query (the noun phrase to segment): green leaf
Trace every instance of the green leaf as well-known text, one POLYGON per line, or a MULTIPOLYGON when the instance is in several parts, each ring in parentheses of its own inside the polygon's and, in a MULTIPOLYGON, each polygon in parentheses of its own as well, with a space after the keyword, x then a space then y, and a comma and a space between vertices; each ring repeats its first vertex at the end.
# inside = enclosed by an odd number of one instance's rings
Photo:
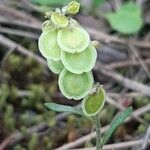
POLYGON ((59 112, 65 112, 77 114, 82 115, 84 115, 81 109, 79 108, 68 106, 54 103, 45 103, 45 106, 49 109, 59 112))
POLYGON ((129 13, 129 15, 132 11, 132 14, 137 15, 141 15, 141 8, 135 3, 131 1, 127 3, 126 3, 119 8, 118 8, 117 12, 120 13, 124 13, 122 12, 129 13))
POLYGON ((132 111, 132 107, 130 107, 126 109, 115 117, 112 122, 111 121, 110 127, 106 132, 104 135, 103 139, 102 140, 102 146, 106 143, 116 129, 119 125, 121 125, 126 118, 131 115, 132 111))
POLYGON ((143 21, 141 15, 142 14, 141 9, 139 6, 132 2, 129 2, 127 3, 122 6, 114 13, 110 13, 106 15, 106 17, 110 24, 113 29, 121 33, 126 34, 130 34, 137 33, 141 28, 143 24, 143 21))

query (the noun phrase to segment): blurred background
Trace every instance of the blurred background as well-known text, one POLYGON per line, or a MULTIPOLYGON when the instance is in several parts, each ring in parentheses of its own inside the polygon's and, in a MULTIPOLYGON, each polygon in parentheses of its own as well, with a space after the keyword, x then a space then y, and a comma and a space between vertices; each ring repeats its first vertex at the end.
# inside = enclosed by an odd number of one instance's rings
MULTIPOLYGON (((48 68, 44 59, 39 52, 37 42, 41 32, 41 24, 45 20, 44 15, 46 11, 54 10, 57 7, 62 7, 71 0, 0 0, 0 150, 52 150, 57 148, 59 150, 68 150, 72 148, 76 149, 85 147, 94 147, 95 145, 92 123, 85 118, 70 114, 60 113, 56 113, 47 109, 44 105, 45 102, 53 102, 73 106, 80 102, 67 100, 60 92, 57 82, 58 76, 52 73, 48 68)), ((114 116, 126 107, 133 106, 134 110, 130 119, 120 126, 110 140, 106 149, 133 150, 148 150, 150 147, 148 147, 150 130, 149 126, 150 122, 150 31, 150 0, 145 0, 80 0, 81 4, 80 13, 75 16, 77 20, 89 33, 92 39, 98 40, 101 44, 101 48, 97 50, 98 54, 97 62, 93 70, 95 81, 103 85, 107 92, 108 98, 102 113, 102 132, 105 132, 105 126, 109 124, 114 116), (122 142, 127 142, 131 143, 122 145, 122 142), (115 143, 119 143, 117 146, 115 143)))

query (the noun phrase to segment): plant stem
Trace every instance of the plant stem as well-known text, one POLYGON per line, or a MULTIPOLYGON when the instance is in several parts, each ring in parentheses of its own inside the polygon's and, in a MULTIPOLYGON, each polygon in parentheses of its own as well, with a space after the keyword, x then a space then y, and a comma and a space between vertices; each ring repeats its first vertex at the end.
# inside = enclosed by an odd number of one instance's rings
POLYGON ((96 150, 102 150, 101 143, 101 127, 99 114, 97 114, 97 115, 93 117, 94 124, 96 132, 96 150))

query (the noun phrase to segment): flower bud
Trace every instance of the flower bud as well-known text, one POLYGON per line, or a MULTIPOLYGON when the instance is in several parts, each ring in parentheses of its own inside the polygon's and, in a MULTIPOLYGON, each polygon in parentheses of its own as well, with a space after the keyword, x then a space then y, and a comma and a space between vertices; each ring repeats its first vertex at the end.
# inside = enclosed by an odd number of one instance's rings
POLYGON ((78 13, 79 12, 80 4, 78 2, 74 1, 73 1, 69 3, 67 7, 66 13, 68 14, 72 14, 73 15, 78 13))
POLYGON ((91 42, 94 47, 96 48, 100 48, 101 46, 100 42, 96 40, 95 40, 91 42))
POLYGON ((51 15, 51 20, 54 24, 55 25, 58 27, 62 27, 62 28, 67 26, 69 22, 67 17, 60 13, 56 12, 51 15))
POLYGON ((56 29, 52 26, 52 22, 50 20, 46 20, 42 25, 42 31, 44 32, 48 30, 51 31, 49 30, 53 30, 56 29))

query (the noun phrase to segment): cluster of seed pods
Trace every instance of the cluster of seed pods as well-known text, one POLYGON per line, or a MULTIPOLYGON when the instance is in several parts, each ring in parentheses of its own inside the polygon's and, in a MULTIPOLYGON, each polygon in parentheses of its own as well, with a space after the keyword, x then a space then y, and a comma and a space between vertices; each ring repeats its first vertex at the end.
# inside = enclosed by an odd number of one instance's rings
POLYGON ((62 10, 58 9, 54 12, 47 13, 46 16, 49 19, 43 23, 43 31, 39 39, 39 49, 41 53, 47 60, 48 67, 55 73, 59 75, 59 79, 58 84, 61 91, 64 96, 69 99, 79 100, 85 97, 90 91, 94 83, 92 71, 91 71, 95 64, 97 56, 96 50, 90 39, 89 35, 85 29, 75 20, 68 15, 72 15, 78 13, 79 9, 79 3, 73 1, 66 6, 61 9, 62 10))

